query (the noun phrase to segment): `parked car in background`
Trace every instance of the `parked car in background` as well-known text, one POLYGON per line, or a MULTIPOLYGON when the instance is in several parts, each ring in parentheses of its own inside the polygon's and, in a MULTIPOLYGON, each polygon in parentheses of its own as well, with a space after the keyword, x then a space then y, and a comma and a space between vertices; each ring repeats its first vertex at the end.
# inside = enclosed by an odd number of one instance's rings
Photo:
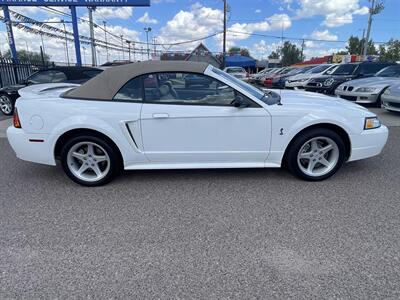
POLYGON ((382 103, 382 107, 389 111, 391 111, 400 112, 400 81, 399 83, 392 85, 386 89, 383 93, 381 97, 382 103))
POLYGON ((265 79, 267 76, 271 76, 275 74, 277 74, 283 70, 285 68, 275 68, 271 70, 262 74, 255 79, 254 82, 256 84, 261 86, 265 80, 265 79))
POLYGON ((260 78, 266 74, 270 73, 278 68, 266 68, 261 71, 257 73, 253 74, 250 74, 248 83, 256 83, 257 79, 260 78))
MULTIPOLYGON (((78 183, 89 187, 107 183, 124 170, 223 168, 259 168, 287 166, 293 174, 305 180, 316 181, 325 179, 335 174, 346 161, 358 160, 378 155, 382 150, 388 138, 388 130, 373 113, 358 105, 341 99, 296 91, 282 90, 280 94, 270 91, 263 91, 232 76, 208 64, 183 61, 149 61, 131 65, 126 65, 108 69, 98 76, 82 85, 68 87, 64 84, 47 84, 21 89, 21 98, 17 99, 13 125, 7 129, 7 137, 18 158, 29 161, 54 166, 59 160, 67 176, 78 183), (209 88, 186 87, 183 83, 186 74, 194 74, 205 77, 211 81, 209 88), (157 79, 148 86, 145 79, 150 77, 157 79)), ((373 167, 367 173, 372 177, 373 167)))
POLYGON ((388 66, 393 65, 393 63, 388 63, 362 62, 355 63, 340 64, 325 74, 318 77, 313 78, 308 81, 305 87, 305 90, 333 95, 337 87, 344 82, 355 79, 359 78, 368 77, 372 76, 382 69, 388 66))
POLYGON ((283 74, 279 74, 278 76, 274 76, 272 79, 271 85, 267 87, 273 88, 277 88, 282 89, 285 87, 285 83, 288 77, 293 76, 298 74, 302 74, 307 71, 314 67, 311 66, 307 66, 307 67, 293 69, 287 73, 283 74))
POLYGON ((393 84, 400 83, 400 65, 393 65, 385 68, 378 72, 372 77, 365 78, 348 81, 339 85, 335 91, 335 94, 340 97, 347 100, 354 101, 358 103, 372 103, 379 107, 381 106, 381 96, 387 87, 393 84))
POLYGON ((223 70, 227 73, 239 79, 244 81, 248 81, 249 79, 249 75, 247 71, 244 68, 240 67, 227 67, 223 70))
POLYGON ((260 85, 264 86, 265 87, 272 87, 272 82, 273 78, 284 75, 290 72, 296 68, 290 67, 284 67, 274 73, 268 74, 260 79, 260 85))
POLYGON ((19 84, 0 88, 0 109, 3 114, 8 115, 12 115, 16 99, 19 97, 18 90, 29 85, 47 83, 74 83, 81 84, 94 77, 103 71, 99 69, 90 67, 78 67, 72 66, 70 67, 53 67, 49 69, 45 69, 34 73, 24 80, 21 80, 19 84))
POLYGON ((189 87, 194 85, 206 87, 210 87, 209 86, 211 82, 209 79, 203 76, 199 76, 196 74, 189 74, 184 77, 185 82, 185 87, 189 87))
POLYGON ((285 88, 292 89, 304 89, 305 86, 310 79, 315 77, 319 77, 320 75, 324 75, 325 72, 333 69, 338 64, 325 64, 321 65, 315 66, 313 68, 303 73, 288 77, 285 83, 285 88))

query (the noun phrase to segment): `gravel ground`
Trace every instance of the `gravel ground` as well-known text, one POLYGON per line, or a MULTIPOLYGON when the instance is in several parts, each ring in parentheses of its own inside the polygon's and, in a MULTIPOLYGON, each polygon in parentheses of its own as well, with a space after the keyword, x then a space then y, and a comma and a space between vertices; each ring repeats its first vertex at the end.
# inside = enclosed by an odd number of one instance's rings
POLYGON ((0 298, 51 299, 73 298, 190 299, 247 299, 251 298, 304 299, 389 299, 400 299, 400 128, 391 127, 389 142, 382 155, 371 159, 347 164, 337 176, 324 182, 314 183, 299 181, 283 170, 192 170, 127 172, 107 186, 96 188, 84 188, 69 181, 59 167, 50 167, 24 162, 16 159, 6 139, 0 139, 1 158, 0 173, 0 298))

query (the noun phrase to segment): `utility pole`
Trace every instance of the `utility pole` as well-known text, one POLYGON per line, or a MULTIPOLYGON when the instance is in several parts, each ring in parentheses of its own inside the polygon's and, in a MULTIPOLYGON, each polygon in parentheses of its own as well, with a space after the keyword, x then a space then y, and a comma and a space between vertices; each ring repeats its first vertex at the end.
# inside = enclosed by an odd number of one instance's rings
POLYGON ((156 44, 156 37, 153 37, 153 43, 154 53, 154 57, 156 57, 156 51, 157 53, 156 44))
POLYGON ((132 45, 133 49, 133 60, 135 63, 136 59, 136 53, 135 44, 133 41, 132 45))
POLYGON ((149 61, 150 59, 150 51, 149 44, 148 33, 151 32, 152 28, 151 27, 148 27, 144 28, 145 33, 146 31, 147 48, 147 57, 149 61))
POLYGON ((105 41, 106 51, 107 59, 107 63, 109 60, 109 51, 107 41, 107 32, 106 25, 106 21, 103 21, 104 29, 105 41))
POLYGON ((122 59, 125 60, 124 53, 124 48, 123 35, 120 35, 121 40, 122 52, 122 59))
POLYGON ((93 13, 94 7, 88 7, 89 15, 90 36, 91 42, 92 61, 92 66, 96 66, 97 65, 96 52, 96 48, 94 38, 94 34, 93 17, 93 13))
POLYGON ((384 6, 383 2, 381 2, 377 4, 375 4, 375 0, 370 0, 371 2, 371 6, 369 10, 368 26, 367 29, 366 37, 364 41, 363 54, 364 58, 368 53, 368 47, 372 22, 373 15, 379 14, 384 8, 384 6))
POLYGON ((226 49, 226 40, 227 22, 227 0, 222 0, 224 1, 224 5, 223 14, 224 12, 223 19, 223 49, 222 68, 225 68, 226 49))
POLYGON ((363 52, 365 40, 365 29, 363 29, 362 39, 361 42, 362 40, 360 47, 360 55, 363 55, 363 52))
POLYGON ((41 38, 41 42, 42 46, 40 47, 42 47, 42 51, 45 56, 45 50, 43 38, 43 34, 42 33, 40 34, 41 38))
POLYGON ((67 33, 66 28, 65 21, 63 20, 60 21, 63 23, 64 32, 65 42, 66 55, 67 61, 68 66, 70 66, 69 54, 68 45, 67 33))
POLYGON ((128 48, 129 62, 131 62, 131 48, 130 44, 131 46, 131 41, 127 40, 126 41, 127 45, 128 43, 128 48))

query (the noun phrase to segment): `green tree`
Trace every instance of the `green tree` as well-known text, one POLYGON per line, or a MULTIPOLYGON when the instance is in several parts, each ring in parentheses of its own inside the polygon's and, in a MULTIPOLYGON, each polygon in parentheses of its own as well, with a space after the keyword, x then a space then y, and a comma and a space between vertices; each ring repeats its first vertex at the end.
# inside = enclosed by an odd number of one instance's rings
MULTIPOLYGON (((348 54, 357 55, 358 55, 362 54, 362 50, 364 45, 364 40, 366 39, 360 39, 356 36, 351 35, 348 40, 348 44, 346 47, 348 54)), ((369 40, 367 54, 370 55, 374 55, 378 54, 378 52, 372 40, 369 40)))
POLYGON ((380 59, 381 61, 385 61, 394 62, 400 61, 400 40, 391 39, 386 45, 380 45, 379 49, 380 59))
POLYGON ((270 55, 267 57, 270 59, 279 59, 280 57, 279 53, 276 51, 272 51, 270 55))
POLYGON ((232 55, 240 55, 250 57, 250 54, 248 49, 247 48, 243 48, 234 46, 234 47, 229 48, 228 53, 232 55))
POLYGON ((302 61, 301 56, 301 50, 294 44, 288 41, 285 41, 281 50, 282 57, 281 58, 281 64, 284 66, 288 66, 299 62, 302 61))
MULTIPOLYGON (((35 52, 23 50, 18 50, 17 52, 17 56, 18 60, 23 61, 28 61, 41 62, 42 60, 41 55, 39 52, 35 52)), ((4 55, 4 58, 11 58, 11 55, 10 50, 7 50, 4 55)), ((50 56, 46 54, 44 54, 44 60, 47 64, 50 60, 50 56)))

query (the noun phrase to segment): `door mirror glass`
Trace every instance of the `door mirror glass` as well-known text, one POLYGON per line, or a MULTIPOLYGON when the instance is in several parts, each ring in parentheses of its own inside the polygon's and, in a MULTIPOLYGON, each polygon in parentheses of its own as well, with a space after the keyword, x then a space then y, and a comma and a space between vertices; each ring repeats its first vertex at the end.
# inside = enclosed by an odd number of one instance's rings
POLYGON ((240 95, 236 95, 234 100, 232 101, 232 105, 237 108, 245 108, 249 106, 249 103, 240 95))

